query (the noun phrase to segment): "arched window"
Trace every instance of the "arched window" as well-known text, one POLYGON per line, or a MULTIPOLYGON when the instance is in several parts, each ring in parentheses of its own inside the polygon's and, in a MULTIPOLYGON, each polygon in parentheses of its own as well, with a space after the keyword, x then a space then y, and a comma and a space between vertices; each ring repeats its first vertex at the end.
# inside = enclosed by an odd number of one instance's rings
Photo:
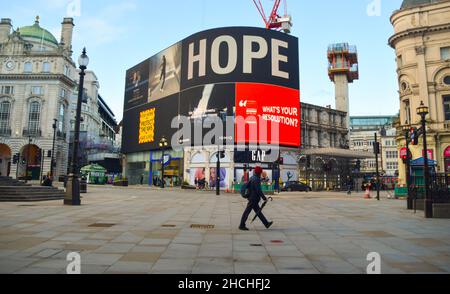
POLYGON ((4 101, 0 103, 0 134, 3 135, 9 135, 11 134, 10 125, 10 119, 11 103, 8 101, 4 101))
POLYGON ((62 133, 66 132, 65 131, 65 113, 66 113, 65 109, 65 105, 63 104, 60 105, 59 116, 59 121, 58 130, 62 133))
POLYGON ((34 101, 30 103, 28 119, 28 131, 29 135, 38 135, 40 132, 40 116, 41 106, 39 102, 35 101, 34 101))

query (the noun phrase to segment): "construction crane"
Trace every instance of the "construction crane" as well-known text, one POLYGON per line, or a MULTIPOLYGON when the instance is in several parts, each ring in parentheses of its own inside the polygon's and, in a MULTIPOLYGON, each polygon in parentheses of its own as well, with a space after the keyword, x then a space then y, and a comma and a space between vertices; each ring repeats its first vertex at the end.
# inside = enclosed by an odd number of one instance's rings
POLYGON ((254 3, 258 11, 262 17, 264 22, 267 29, 281 30, 289 34, 291 31, 292 24, 292 20, 291 16, 287 14, 287 5, 286 0, 275 0, 275 2, 270 15, 267 17, 265 13, 264 7, 261 2, 261 0, 253 0, 254 3), (283 18, 279 16, 278 11, 280 7, 282 1, 284 2, 284 6, 285 10, 283 18))

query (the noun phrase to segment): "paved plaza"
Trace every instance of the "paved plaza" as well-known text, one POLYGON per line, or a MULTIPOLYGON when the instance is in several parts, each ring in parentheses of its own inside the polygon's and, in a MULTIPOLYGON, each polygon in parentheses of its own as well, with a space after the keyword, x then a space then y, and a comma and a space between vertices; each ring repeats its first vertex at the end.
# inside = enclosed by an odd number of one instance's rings
POLYGON ((367 255, 374 251, 381 255, 381 272, 385 274, 450 273, 450 220, 435 219, 429 220, 423 218, 423 213, 407 211, 405 200, 388 200, 385 194, 381 201, 363 199, 363 194, 348 196, 342 193, 297 193, 276 195, 265 211, 267 217, 276 223, 270 230, 266 230, 259 221, 247 226, 252 230, 244 233, 237 229, 246 203, 239 195, 227 194, 216 196, 212 193, 191 191, 150 189, 146 187, 113 188, 89 186, 89 194, 84 194, 81 207, 62 206, 62 201, 35 203, 0 203, 0 273, 35 274, 66 273, 67 255, 73 251, 81 254, 81 274, 147 274, 173 273, 180 274, 351 274, 365 273, 368 265, 367 255))

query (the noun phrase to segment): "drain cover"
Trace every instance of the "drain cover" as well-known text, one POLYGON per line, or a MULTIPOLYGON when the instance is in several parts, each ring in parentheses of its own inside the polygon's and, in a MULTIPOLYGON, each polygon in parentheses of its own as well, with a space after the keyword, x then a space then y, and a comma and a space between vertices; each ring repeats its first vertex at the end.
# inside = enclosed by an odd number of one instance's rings
POLYGON ((281 240, 271 240, 271 243, 278 244, 282 244, 285 242, 281 240))
POLYGON ((169 228, 173 228, 177 226, 175 225, 162 225, 162 227, 169 228))
POLYGON ((109 228, 115 226, 116 224, 100 223, 94 223, 96 224, 92 224, 87 227, 105 228, 109 228))
POLYGON ((250 244, 251 247, 262 247, 262 244, 250 244))
POLYGON ((215 225, 211 225, 197 224, 192 224, 190 227, 194 229, 214 229, 215 227, 215 225))

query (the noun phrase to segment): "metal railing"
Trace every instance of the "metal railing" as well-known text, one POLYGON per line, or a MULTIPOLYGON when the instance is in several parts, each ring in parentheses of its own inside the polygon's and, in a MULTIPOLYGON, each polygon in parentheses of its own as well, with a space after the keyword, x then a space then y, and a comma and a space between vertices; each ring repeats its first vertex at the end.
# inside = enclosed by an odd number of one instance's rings
POLYGON ((0 129, 0 136, 11 136, 12 132, 11 129, 5 128, 7 129, 0 129))
POLYGON ((23 136, 26 137, 30 136, 33 137, 41 137, 42 135, 42 131, 39 129, 34 129, 28 130, 30 129, 24 129, 23 132, 23 136))

